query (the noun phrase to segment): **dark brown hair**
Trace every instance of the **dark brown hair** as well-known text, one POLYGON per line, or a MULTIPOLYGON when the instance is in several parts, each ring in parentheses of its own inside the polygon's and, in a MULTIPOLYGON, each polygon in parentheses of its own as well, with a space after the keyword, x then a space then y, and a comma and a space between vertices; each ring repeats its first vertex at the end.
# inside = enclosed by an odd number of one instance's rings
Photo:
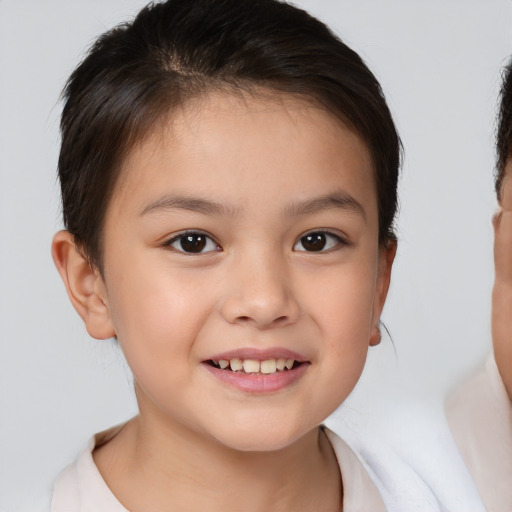
POLYGON ((505 172, 505 167, 508 159, 512 157, 512 61, 511 59, 503 71, 500 95, 496 145, 497 163, 496 168, 495 185, 498 199, 501 199, 501 190, 505 172))
POLYGON ((401 156, 401 143, 379 84, 360 57, 336 37, 325 25, 302 10, 278 0, 169 0, 162 3, 153 3, 142 9, 133 22, 120 25, 101 36, 93 45, 86 57, 69 78, 63 94, 65 102, 61 120, 62 142, 58 167, 61 185, 64 223, 89 261, 101 270, 101 236, 104 217, 125 155, 160 121, 175 107, 193 97, 214 90, 248 91, 263 90, 298 95, 322 106, 341 119, 366 142, 373 158, 376 176, 379 219, 379 243, 384 244, 395 241, 393 223, 397 207, 397 182, 401 156))

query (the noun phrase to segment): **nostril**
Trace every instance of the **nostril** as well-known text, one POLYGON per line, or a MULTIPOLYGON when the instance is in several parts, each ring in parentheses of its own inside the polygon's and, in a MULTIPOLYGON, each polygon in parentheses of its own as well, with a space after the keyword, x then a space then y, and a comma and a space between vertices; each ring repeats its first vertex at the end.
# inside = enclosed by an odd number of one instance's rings
POLYGON ((268 320, 261 321, 261 318, 253 317, 249 315, 241 315, 237 316, 234 322, 241 324, 253 324, 260 325, 275 326, 273 327, 285 325, 290 321, 290 317, 287 315, 283 315, 273 319, 274 320, 266 321, 268 320))
MULTIPOLYGON (((286 323, 289 317, 285 316, 281 316, 276 318, 270 323, 277 324, 286 323)), ((252 317, 244 315, 237 317, 237 321, 244 323, 246 322, 250 322, 252 319, 252 317)))

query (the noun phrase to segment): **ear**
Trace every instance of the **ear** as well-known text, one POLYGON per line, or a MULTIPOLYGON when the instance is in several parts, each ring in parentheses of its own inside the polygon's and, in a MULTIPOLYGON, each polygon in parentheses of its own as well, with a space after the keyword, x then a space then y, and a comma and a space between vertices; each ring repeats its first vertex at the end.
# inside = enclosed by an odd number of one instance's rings
POLYGON ((107 339, 116 335, 111 319, 106 292, 106 287, 98 269, 92 267, 78 248, 72 235, 67 231, 60 231, 54 236, 52 244, 52 257, 66 288, 69 297, 74 307, 84 322, 88 333, 95 339, 107 339))
POLYGON ((380 318, 386 299, 390 283, 392 267, 397 249, 397 243, 394 241, 390 241, 387 246, 379 249, 378 273, 377 277, 372 319, 370 338, 369 345, 374 346, 379 344, 381 340, 380 323, 380 318))

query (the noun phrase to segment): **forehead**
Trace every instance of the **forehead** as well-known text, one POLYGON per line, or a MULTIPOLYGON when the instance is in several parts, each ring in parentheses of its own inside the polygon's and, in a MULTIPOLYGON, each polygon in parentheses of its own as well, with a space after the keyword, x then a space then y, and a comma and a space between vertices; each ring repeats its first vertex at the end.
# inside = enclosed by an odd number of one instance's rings
POLYGON ((158 188, 172 188, 175 193, 188 192, 192 186, 196 192, 206 195, 222 192, 224 199, 247 204, 267 193, 269 197, 276 192, 275 188, 288 189, 296 194, 325 193, 329 187, 354 189, 376 197, 372 159, 366 144, 337 117, 310 101, 289 95, 266 92, 257 94, 243 93, 232 94, 216 92, 193 99, 178 108, 141 143, 129 153, 123 163, 120 180, 114 192, 113 202, 132 200, 137 196, 142 204, 149 196, 158 194, 158 188))

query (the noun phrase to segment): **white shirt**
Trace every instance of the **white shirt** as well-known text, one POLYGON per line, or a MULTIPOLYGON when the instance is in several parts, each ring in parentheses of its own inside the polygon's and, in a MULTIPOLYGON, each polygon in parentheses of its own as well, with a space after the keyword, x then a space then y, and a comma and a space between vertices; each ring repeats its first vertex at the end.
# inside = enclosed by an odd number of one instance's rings
MULTIPOLYGON (((93 437, 74 463, 65 468, 55 482, 51 507, 51 512, 128 512, 126 508, 121 504, 108 487, 95 464, 92 456, 92 452, 95 446, 104 443, 118 431, 119 427, 114 428, 93 437)), ((343 483, 343 512, 383 512, 387 510, 377 489, 364 467, 354 453, 344 441, 333 432, 326 428, 325 431, 337 458, 343 483)))
POLYGON ((467 381, 457 389, 447 404, 447 416, 454 436, 463 457, 476 484, 488 512, 512 512, 512 406, 492 354, 483 366, 467 381))
MULTIPOLYGON (((484 512, 484 508, 468 472, 456 448, 446 426, 446 432, 430 419, 431 414, 407 414, 398 415, 391 423, 381 421, 371 428, 355 428, 350 432, 343 428, 343 439, 328 428, 324 427, 337 459, 343 484, 343 512, 484 512)), ((56 482, 54 488, 51 512, 128 512, 107 486, 93 460, 92 453, 94 447, 104 443, 116 433, 116 429, 111 429, 92 438, 76 461, 63 471, 56 482)))

